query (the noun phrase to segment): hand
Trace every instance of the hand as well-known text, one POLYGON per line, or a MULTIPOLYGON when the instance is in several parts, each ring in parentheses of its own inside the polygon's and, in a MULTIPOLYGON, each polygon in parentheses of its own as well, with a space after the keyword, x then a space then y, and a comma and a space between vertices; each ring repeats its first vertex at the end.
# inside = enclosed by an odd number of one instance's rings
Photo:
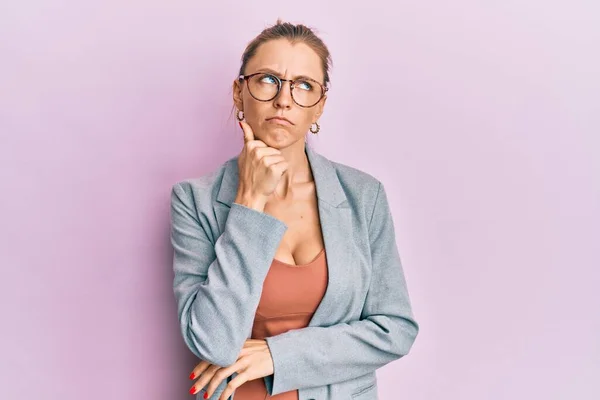
POLYGON ((244 133, 244 145, 242 150, 238 159, 239 179, 238 191, 235 202, 243 204, 258 209, 262 211, 268 197, 273 193, 283 174, 288 168, 288 163, 281 154, 280 150, 267 146, 263 141, 255 139, 252 129, 245 121, 241 121, 240 125, 244 133))
POLYGON ((247 339, 239 356, 235 363, 227 367, 222 368, 209 363, 203 360, 195 367, 190 376, 192 380, 199 375, 200 377, 189 391, 194 394, 207 385, 205 398, 210 398, 218 386, 223 380, 237 372, 237 376, 229 382, 219 398, 219 400, 227 400, 235 390, 244 383, 248 381, 268 376, 274 373, 274 367, 271 353, 266 341, 261 339, 247 339))

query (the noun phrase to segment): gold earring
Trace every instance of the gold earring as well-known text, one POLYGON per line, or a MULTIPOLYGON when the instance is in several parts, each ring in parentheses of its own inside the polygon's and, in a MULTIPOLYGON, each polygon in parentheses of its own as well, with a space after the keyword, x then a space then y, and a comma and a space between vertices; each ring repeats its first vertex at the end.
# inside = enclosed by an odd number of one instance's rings
POLYGON ((316 122, 312 123, 317 126, 316 127, 315 131, 314 129, 313 131, 313 125, 311 125, 310 130, 311 133, 316 134, 319 132, 320 128, 319 124, 316 122))
POLYGON ((242 110, 238 110, 236 117, 238 121, 242 121, 243 120, 245 116, 244 117, 244 112, 242 110), (241 116, 240 118, 240 114, 241 112, 241 116))

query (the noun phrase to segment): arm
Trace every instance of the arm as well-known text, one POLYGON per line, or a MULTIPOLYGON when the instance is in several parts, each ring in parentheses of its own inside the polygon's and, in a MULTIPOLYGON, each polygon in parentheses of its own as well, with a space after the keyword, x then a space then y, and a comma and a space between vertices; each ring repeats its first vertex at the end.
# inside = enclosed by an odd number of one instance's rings
POLYGON ((291 390, 331 384, 354 378, 373 371, 407 354, 416 338, 419 328, 413 316, 402 267, 395 239, 394 225, 383 185, 380 184, 369 228, 369 233, 372 264, 372 278, 360 320, 356 320, 327 327, 307 327, 286 332, 282 334, 266 338, 274 363, 274 374, 264 378, 270 396, 291 390))
POLYGON ((235 363, 252 327, 254 314, 259 302, 263 283, 276 250, 287 228, 283 222, 272 216, 237 203, 232 203, 223 232, 213 244, 207 235, 196 210, 191 185, 179 183, 173 186, 171 194, 171 241, 173 248, 174 289, 181 332, 188 348, 198 357, 220 367, 224 367, 235 363))

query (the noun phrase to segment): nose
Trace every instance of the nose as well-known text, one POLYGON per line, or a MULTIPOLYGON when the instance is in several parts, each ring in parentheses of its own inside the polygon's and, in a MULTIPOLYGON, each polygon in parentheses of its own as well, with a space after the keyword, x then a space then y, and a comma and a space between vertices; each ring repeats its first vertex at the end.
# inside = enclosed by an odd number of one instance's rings
POLYGON ((293 100, 291 96, 291 83, 288 81, 282 81, 282 85, 281 89, 274 100, 274 104, 276 108, 281 108, 288 109, 292 106, 293 100))

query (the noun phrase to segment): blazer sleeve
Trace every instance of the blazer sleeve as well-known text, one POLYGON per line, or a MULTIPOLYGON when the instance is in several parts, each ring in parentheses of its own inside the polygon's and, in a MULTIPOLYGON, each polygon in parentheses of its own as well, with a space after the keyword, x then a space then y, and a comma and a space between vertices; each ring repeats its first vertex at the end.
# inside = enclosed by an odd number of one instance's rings
POLYGON ((266 339, 272 355, 274 366, 274 373, 264 378, 269 394, 274 395, 291 390, 332 384, 358 377, 373 371, 407 354, 416 338, 419 327, 413 316, 405 279, 395 239, 394 225, 385 190, 380 181, 369 227, 369 236, 372 265, 372 276, 361 319, 325 327, 315 326, 292 330, 266 339))
POLYGON ((202 222, 196 207, 192 186, 185 181, 173 185, 171 193, 171 242, 174 250, 173 259, 174 281, 173 286, 181 332, 186 345, 199 358, 221 367, 235 363, 252 328, 253 318, 260 299, 263 284, 276 250, 287 228, 285 223, 270 215, 237 203, 232 203, 222 234, 213 243, 207 233, 208 227, 202 222))

